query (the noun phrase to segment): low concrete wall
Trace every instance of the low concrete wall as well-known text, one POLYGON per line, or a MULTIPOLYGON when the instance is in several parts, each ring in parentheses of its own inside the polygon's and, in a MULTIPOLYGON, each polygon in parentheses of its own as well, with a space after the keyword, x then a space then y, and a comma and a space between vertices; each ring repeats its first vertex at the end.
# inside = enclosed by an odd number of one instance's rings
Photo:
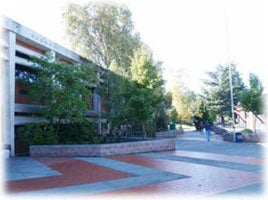
POLYGON ((242 134, 243 138, 243 141, 246 142, 264 142, 265 140, 265 135, 261 133, 252 133, 248 134, 248 133, 246 134, 242 134))
POLYGON ((157 132, 155 134, 155 138, 175 138, 182 134, 183 134, 183 130, 169 130, 171 131, 167 131, 157 132))
MULTIPOLYGON (((242 136, 243 142, 264 142, 265 140, 265 135, 261 133, 252 133, 248 134, 250 133, 243 134, 242 132, 242 136)), ((225 133, 223 135, 224 142, 225 141, 233 142, 233 133, 229 132, 225 133)))
POLYGON ((137 153, 151 152, 162 151, 175 150, 175 140, 169 139, 161 139, 157 140, 143 141, 135 142, 113 143, 109 144, 87 145, 38 145, 30 146, 30 156, 37 157, 62 157, 85 156, 106 156, 119 155, 137 153))

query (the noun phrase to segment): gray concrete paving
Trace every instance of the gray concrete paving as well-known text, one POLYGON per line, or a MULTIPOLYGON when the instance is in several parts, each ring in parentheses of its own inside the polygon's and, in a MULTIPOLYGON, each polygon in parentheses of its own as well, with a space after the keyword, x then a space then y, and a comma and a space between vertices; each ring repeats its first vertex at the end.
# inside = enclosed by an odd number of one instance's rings
POLYGON ((21 180, 25 179, 36 178, 44 177, 62 175, 58 171, 54 170, 39 162, 31 158, 27 157, 17 157, 13 158, 9 158, 4 160, 5 166, 5 174, 6 176, 4 177, 5 181, 21 180))
POLYGON ((221 136, 213 134, 211 136, 211 140, 209 143, 206 139, 206 137, 204 133, 200 134, 202 133, 195 131, 186 131, 183 135, 176 140, 176 149, 178 150, 193 151, 201 152, 216 153, 234 155, 246 156, 263 158, 266 157, 265 153, 265 149, 263 145, 257 143, 243 142, 242 143, 228 142, 222 140, 221 136))
POLYGON ((263 172, 263 168, 261 166, 257 165, 244 164, 240 163, 231 162, 212 160, 214 159, 195 158, 183 156, 180 156, 176 155, 176 156, 164 154, 165 153, 145 153, 147 154, 142 154, 140 155, 147 156, 153 158, 157 158, 169 160, 179 161, 183 162, 199 164, 218 167, 224 168, 241 170, 246 171, 254 172, 258 173, 262 173, 263 172))
MULTIPOLYGON (((40 191, 25 192, 11 195, 11 196, 44 194, 65 194, 69 195, 76 194, 95 194, 103 192, 107 192, 140 186, 187 178, 187 176, 133 164, 106 158, 94 157, 79 157, 78 159, 114 170, 130 174, 132 175, 131 177, 114 180, 105 181, 88 184, 77 185, 59 188, 48 189, 40 191)), ((176 149, 185 151, 198 152, 216 153, 232 155, 247 156, 259 158, 266 158, 265 149, 262 145, 255 143, 235 143, 225 142, 217 135, 212 135, 210 143, 207 141, 205 135, 194 131, 187 131, 182 136, 176 139, 176 149)), ((31 158, 25 157, 13 158, 6 160, 6 180, 17 180, 41 177, 61 175, 60 173, 46 166, 31 158)), ((150 153, 138 154, 140 155, 155 158, 159 158, 168 160, 172 160, 211 166, 248 171, 258 173, 264 173, 264 169, 260 166, 254 165, 237 163, 225 161, 219 161, 211 159, 195 158, 191 157, 165 154, 166 153, 150 153)), ((263 189, 263 182, 245 187, 222 193, 222 195, 231 195, 245 193, 260 193, 263 189)))
MULTIPOLYGON (((243 142, 242 143, 228 142, 222 140, 221 136, 212 133, 210 142, 207 141, 205 134, 197 131, 188 130, 181 137, 177 139, 176 144, 176 150, 180 150, 198 152, 215 153, 231 155, 236 155, 248 157, 253 157, 267 159, 267 148, 266 150, 267 145, 257 143, 243 142)), ((237 163, 233 163, 214 161, 205 161, 203 158, 202 160, 189 158, 185 158, 183 159, 188 161, 186 162, 200 163, 201 161, 202 164, 242 170, 265 174, 264 167, 257 166, 251 165, 246 165, 237 163)), ((252 185, 245 187, 236 189, 226 192, 219 194, 219 196, 225 196, 244 195, 253 195, 260 194, 264 192, 264 183, 260 183, 252 185)), ((176 158, 180 160, 183 158, 176 158)))

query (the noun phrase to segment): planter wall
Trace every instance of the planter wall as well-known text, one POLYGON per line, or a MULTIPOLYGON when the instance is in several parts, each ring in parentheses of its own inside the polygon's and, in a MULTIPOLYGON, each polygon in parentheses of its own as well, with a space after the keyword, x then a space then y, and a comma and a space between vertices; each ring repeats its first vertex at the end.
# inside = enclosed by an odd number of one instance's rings
MULTIPOLYGON (((260 133, 254 133, 248 134, 248 133, 246 134, 242 134, 243 142, 264 142, 265 140, 265 135, 260 133)), ((224 133, 223 136, 224 141, 234 142, 233 141, 233 133, 227 132, 228 133, 224 133)))
POLYGON ((249 134, 243 134, 243 141, 246 142, 264 142, 265 140, 265 135, 260 133, 253 133, 249 134))
POLYGON ((156 132, 155 134, 155 138, 175 138, 182 134, 183 134, 183 130, 174 130, 172 131, 168 131, 156 132))
POLYGON ((162 151, 175 150, 175 140, 169 139, 163 139, 159 140, 154 140, 134 142, 116 143, 107 144, 89 145, 36 145, 30 146, 30 156, 37 157, 63 157, 86 156, 106 156, 119 155, 137 153, 151 152, 162 151))

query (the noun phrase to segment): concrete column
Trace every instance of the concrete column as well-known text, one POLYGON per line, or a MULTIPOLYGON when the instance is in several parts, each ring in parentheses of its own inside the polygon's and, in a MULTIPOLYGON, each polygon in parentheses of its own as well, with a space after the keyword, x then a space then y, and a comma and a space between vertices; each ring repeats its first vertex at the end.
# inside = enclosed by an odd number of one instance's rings
POLYGON ((102 112, 101 111, 101 110, 100 95, 96 93, 94 93, 93 96, 93 110, 97 112, 98 113, 102 112))
MULTIPOLYGON (((8 152, 4 150, 2 153, 2 151, 5 144, 4 129, 5 125, 4 118, 4 106, 5 88, 5 84, 4 80, 5 76, 5 65, 8 60, 7 49, 8 51, 8 44, 5 37, 4 32, 5 31, 1 32, 0 33, 0 49, 1 47, 0 54, 0 125, 1 147, 1 156, 3 153, 3 155, 7 152, 9 156, 9 150, 8 152)), ((0 28, 2 28, 1 25, 0 28)))
POLYGON ((11 32, 12 31, 7 31, 5 34, 6 40, 8 44, 7 54, 8 58, 8 60, 4 61, 4 85, 3 112, 3 117, 4 125, 3 130, 4 134, 4 144, 10 146, 10 155, 13 156, 15 155, 15 140, 14 125, 14 121, 15 93, 15 51, 16 37, 15 33, 11 32))

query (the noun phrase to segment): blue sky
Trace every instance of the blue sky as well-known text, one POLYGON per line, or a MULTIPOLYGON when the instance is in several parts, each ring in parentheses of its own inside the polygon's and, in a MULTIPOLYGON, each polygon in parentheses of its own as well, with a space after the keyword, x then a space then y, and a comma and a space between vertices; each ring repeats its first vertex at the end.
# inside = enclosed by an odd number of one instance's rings
MULTIPOLYGON (((136 0, 116 0, 112 2, 119 2, 127 4, 132 13, 136 31, 140 32, 142 40, 150 46, 154 53, 155 59, 163 61, 164 76, 167 81, 179 70, 183 71, 184 83, 192 90, 199 92, 202 84, 201 79, 205 77, 204 72, 208 70, 212 70, 219 64, 225 65, 228 60, 237 64, 237 68, 242 75, 245 81, 250 71, 259 76, 265 86, 268 86, 268 81, 265 70, 268 63, 264 52, 268 52, 267 46, 267 21, 268 17, 265 1, 259 0, 230 1, 210 0, 158 0, 154 1, 136 0), (228 20, 228 41, 226 37, 226 19, 228 20), (227 41, 229 45, 229 53, 227 53, 227 41)), ((74 1, 62 0, 53 0, 39 1, 27 0, 21 1, 17 0, 9 0, 4 2, 0 9, 3 14, 17 21, 39 33, 69 48, 70 46, 65 37, 62 23, 61 14, 64 7, 68 2, 88 2, 85 0, 78 0, 74 1)))

